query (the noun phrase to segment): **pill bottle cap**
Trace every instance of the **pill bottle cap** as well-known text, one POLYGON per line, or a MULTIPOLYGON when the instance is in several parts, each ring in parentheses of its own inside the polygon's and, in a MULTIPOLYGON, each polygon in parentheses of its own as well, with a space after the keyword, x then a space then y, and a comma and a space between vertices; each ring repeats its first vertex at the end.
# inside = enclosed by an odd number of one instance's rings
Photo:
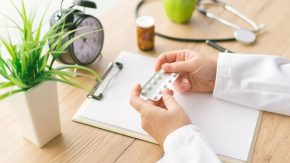
POLYGON ((150 16, 141 16, 136 19, 136 24, 138 27, 145 28, 150 28, 154 26, 155 22, 154 18, 150 16))

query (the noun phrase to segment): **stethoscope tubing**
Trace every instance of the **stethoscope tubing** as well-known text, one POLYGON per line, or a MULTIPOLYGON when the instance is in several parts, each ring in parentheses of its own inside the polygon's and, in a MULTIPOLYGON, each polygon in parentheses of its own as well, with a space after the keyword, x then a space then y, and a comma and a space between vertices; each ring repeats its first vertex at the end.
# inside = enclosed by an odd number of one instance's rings
MULTIPOLYGON (((166 34, 161 33, 157 31, 155 31, 155 35, 160 37, 166 39, 174 41, 183 42, 187 42, 202 43, 206 43, 207 41, 220 42, 232 42, 237 41, 236 38, 232 37, 224 38, 183 38, 172 36, 170 36, 166 34)), ((140 9, 144 4, 146 0, 141 0, 137 5, 135 11, 135 17, 137 18, 139 17, 139 13, 140 9)))

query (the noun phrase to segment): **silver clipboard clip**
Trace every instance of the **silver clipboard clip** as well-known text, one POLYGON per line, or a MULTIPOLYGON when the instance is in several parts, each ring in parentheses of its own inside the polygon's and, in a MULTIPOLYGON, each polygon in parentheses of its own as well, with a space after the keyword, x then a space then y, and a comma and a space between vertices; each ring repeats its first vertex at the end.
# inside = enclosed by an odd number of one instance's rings
POLYGON ((97 82, 93 88, 89 93, 87 96, 88 98, 92 98, 96 100, 102 100, 104 96, 104 93, 106 89, 111 82, 114 77, 122 70, 123 66, 123 64, 119 62, 112 62, 108 67, 102 76, 100 81, 97 82))

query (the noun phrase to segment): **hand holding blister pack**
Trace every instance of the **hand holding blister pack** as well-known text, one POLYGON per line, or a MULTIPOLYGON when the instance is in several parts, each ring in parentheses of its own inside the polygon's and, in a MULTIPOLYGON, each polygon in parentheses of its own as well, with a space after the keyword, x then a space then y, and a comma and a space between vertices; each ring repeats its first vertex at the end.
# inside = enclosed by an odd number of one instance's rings
POLYGON ((167 73, 163 70, 158 71, 160 72, 155 72, 153 75, 142 87, 141 97, 142 97, 147 100, 151 100, 156 101, 160 100, 163 94, 163 91, 167 89, 172 89, 173 84, 178 77, 180 75, 177 73, 167 73))

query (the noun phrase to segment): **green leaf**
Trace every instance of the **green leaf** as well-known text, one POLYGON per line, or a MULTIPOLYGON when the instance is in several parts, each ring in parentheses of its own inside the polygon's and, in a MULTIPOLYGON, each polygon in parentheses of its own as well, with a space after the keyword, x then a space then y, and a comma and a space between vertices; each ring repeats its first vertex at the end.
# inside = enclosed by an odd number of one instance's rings
POLYGON ((14 90, 4 93, 5 94, 0 94, 0 100, 2 100, 17 93, 22 92, 25 90, 19 89, 15 90, 14 90))
POLYGON ((12 76, 10 74, 8 77, 8 80, 15 84, 16 85, 21 88, 27 88, 27 85, 26 85, 12 76))
POLYGON ((84 33, 80 35, 76 36, 73 38, 72 38, 68 41, 62 45, 61 49, 65 49, 75 41, 81 38, 82 37, 83 37, 90 34, 95 33, 101 30, 92 30, 94 31, 84 33))
POLYGON ((12 58, 13 59, 17 58, 16 57, 16 52, 14 51, 15 49, 4 39, 2 39, 2 42, 8 52, 12 58))
POLYGON ((5 14, 0 14, 3 15, 5 17, 15 25, 17 29, 21 29, 20 25, 14 20, 5 14))
POLYGON ((90 73, 95 76, 98 81, 100 78, 98 74, 94 71, 93 70, 83 66, 75 65, 62 65, 64 66, 60 66, 55 69, 59 70, 72 69, 77 69, 86 71, 90 73))
POLYGON ((66 84, 82 89, 86 91, 90 91, 79 84, 76 83, 69 80, 60 79, 55 77, 49 76, 45 77, 42 77, 36 81, 40 82, 49 81, 53 81, 60 82, 66 84))
POLYGON ((11 82, 3 82, 1 83, 0 84, 0 89, 9 88, 7 87, 16 86, 11 82))
POLYGON ((0 71, 4 73, 3 74, 1 75, 5 76, 3 75, 4 74, 7 74, 6 67, 11 73, 11 70, 9 66, 7 64, 2 57, 1 55, 0 57, 0 71))

